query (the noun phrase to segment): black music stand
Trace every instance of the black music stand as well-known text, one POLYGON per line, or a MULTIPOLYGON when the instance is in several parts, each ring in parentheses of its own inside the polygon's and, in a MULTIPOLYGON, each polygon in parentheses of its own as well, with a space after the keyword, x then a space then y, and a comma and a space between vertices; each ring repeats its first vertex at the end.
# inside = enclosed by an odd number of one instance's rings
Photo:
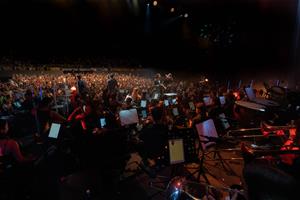
POLYGON ((194 158, 197 154, 197 152, 194 146, 195 146, 195 133, 193 129, 189 128, 181 128, 183 129, 178 129, 175 131, 169 134, 169 138, 167 147, 168 151, 167 153, 166 151, 166 158, 164 159, 168 160, 168 163, 171 168, 171 171, 169 175, 165 176, 157 176, 157 177, 165 180, 157 181, 151 181, 150 184, 152 188, 158 190, 158 192, 157 192, 152 195, 151 195, 150 199, 157 195, 163 193, 161 192, 165 192, 166 188, 155 187, 154 184, 167 184, 176 176, 180 173, 184 172, 184 164, 192 162, 196 158, 194 158))
POLYGON ((222 157, 219 150, 215 150, 209 151, 208 148, 217 146, 220 139, 217 133, 214 123, 212 119, 210 119, 196 125, 197 133, 198 131, 199 141, 199 153, 201 149, 202 154, 200 158, 199 159, 199 166, 195 172, 191 173, 190 177, 191 176, 193 176, 198 173, 197 180, 200 181, 201 175, 207 183, 210 184, 206 174, 208 174, 213 177, 216 178, 213 174, 210 173, 208 169, 204 166, 204 163, 207 156, 211 153, 213 153, 213 157, 212 160, 218 161, 226 172, 230 172, 231 174, 235 174, 228 164, 225 161, 222 157))

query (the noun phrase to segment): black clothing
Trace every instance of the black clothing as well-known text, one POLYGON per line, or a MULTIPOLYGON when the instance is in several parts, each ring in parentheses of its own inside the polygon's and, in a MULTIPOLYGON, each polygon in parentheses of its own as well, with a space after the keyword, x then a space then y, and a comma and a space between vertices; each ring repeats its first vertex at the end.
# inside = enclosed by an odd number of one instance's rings
POLYGON ((168 130, 167 126, 160 124, 152 124, 154 125, 149 125, 143 129, 140 135, 140 139, 143 141, 143 145, 141 154, 146 157, 149 158, 154 159, 158 157, 163 155, 166 144, 167 146, 168 134, 168 130))

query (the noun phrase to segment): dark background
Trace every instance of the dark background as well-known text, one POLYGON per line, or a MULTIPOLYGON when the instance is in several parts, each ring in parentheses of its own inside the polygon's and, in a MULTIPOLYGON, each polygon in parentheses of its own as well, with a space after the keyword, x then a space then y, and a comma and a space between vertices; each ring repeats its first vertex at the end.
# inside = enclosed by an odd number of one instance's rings
POLYGON ((285 70, 293 65, 296 20, 297 0, 158 0, 158 7, 153 7, 152 1, 138 0, 40 0, 30 1, 2 0, 0 4, 0 24, 1 28, 0 47, 0 56, 8 56, 49 62, 53 57, 60 58, 88 58, 95 57, 128 58, 135 59, 143 65, 162 67, 214 69, 219 68, 229 70, 285 70), (188 12, 189 18, 179 18, 170 23, 171 19, 188 12), (147 2, 150 2, 150 18, 146 19, 147 2), (175 13, 170 12, 171 7, 175 7, 175 13))

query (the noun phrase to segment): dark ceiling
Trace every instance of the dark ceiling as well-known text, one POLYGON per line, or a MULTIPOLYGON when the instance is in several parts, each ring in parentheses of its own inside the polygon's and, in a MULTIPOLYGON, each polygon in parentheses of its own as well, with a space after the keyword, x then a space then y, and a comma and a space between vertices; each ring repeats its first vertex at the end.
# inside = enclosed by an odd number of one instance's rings
POLYGON ((292 60, 297 1, 293 0, 158 0, 158 6, 154 7, 152 1, 140 0, 41 0, 31 1, 3 0, 0 4, 1 43, 0 48, 1 55, 46 57, 53 56, 122 56, 134 57, 150 63, 168 63, 181 65, 186 64, 215 66, 219 65, 246 66, 252 66, 277 67, 290 65, 292 60), (148 2, 150 2, 150 18, 146 16, 148 2), (189 18, 174 18, 188 12, 189 18), (175 7, 175 13, 170 12, 171 7, 175 7))

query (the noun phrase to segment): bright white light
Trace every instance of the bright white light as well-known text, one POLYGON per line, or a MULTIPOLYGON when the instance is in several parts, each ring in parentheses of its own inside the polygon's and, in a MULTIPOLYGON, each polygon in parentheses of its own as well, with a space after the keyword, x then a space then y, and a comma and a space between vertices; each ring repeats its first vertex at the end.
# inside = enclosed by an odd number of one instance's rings
POLYGON ((76 87, 74 85, 72 88, 71 86, 71 91, 76 91, 76 87))
POLYGON ((172 7, 170 10, 170 12, 174 12, 175 10, 176 9, 172 7))
POLYGON ((153 3, 153 6, 157 6, 158 4, 157 0, 156 2, 155 0, 153 3))
POLYGON ((206 77, 205 81, 208 82, 208 79, 206 77))
POLYGON ((184 15, 184 18, 188 18, 188 14, 186 12, 184 15))

